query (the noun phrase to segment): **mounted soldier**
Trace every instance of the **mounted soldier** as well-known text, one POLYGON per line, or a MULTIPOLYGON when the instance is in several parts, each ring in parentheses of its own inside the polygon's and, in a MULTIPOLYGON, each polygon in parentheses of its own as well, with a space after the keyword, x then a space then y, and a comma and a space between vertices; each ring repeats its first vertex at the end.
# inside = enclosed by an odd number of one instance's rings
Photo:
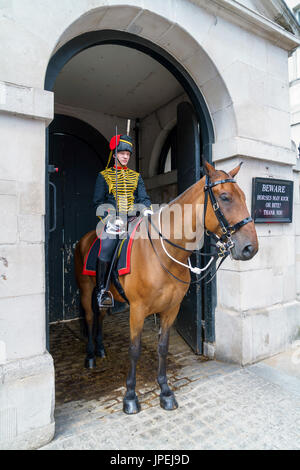
MULTIPOLYGON (((160 406, 166 410, 175 410, 178 406, 174 393, 169 387, 166 372, 168 348, 171 329, 177 316, 183 299, 192 283, 198 286, 205 279, 210 282, 225 259, 230 255, 236 260, 246 261, 251 259, 258 252, 258 241, 254 223, 247 208, 244 194, 234 178, 240 170, 241 164, 228 172, 217 170, 208 162, 204 162, 205 175, 171 202, 152 215, 142 217, 139 223, 139 235, 134 240, 130 261, 130 272, 123 276, 119 276, 119 282, 130 304, 130 366, 126 381, 126 393, 123 400, 123 411, 128 414, 139 413, 140 406, 136 390, 136 369, 141 351, 141 337, 145 319, 151 315, 160 313, 160 330, 158 346, 158 367, 157 380, 161 389, 160 398, 160 406), (186 244, 203 237, 205 233, 209 234, 215 241, 210 252, 205 254, 197 249, 197 254, 210 259, 204 268, 192 267, 189 259, 192 253, 186 244), (181 208, 182 217, 173 217, 166 225, 164 215, 172 214, 175 204, 181 208), (152 227, 160 238, 151 238, 152 227), (172 246, 172 256, 169 252, 164 243, 172 246), (198 274, 196 279, 191 281, 191 272, 198 274), (187 225, 186 215, 190 221, 187 225), (191 211, 195 216, 190 218, 191 211)), ((97 239, 95 230, 91 230, 80 239, 75 248, 75 273, 80 292, 81 305, 85 312, 88 332, 87 354, 84 365, 89 368, 95 367, 95 356, 104 357, 105 353, 102 338, 102 321, 108 309, 94 309, 93 295, 95 286, 94 272, 87 277, 83 273, 84 261, 97 239), (93 335, 95 323, 97 327, 95 341, 93 335)), ((136 178, 136 190, 129 193, 137 198, 139 174, 136 178)), ((104 170, 99 178, 101 182, 107 176, 104 170)), ((112 289, 118 296, 118 290, 112 285, 112 289)), ((142 192, 150 207, 149 198, 142 192)), ((120 164, 126 165, 120 156, 120 164)), ((113 187, 108 194, 113 194, 113 187)))
POLYGON ((134 207, 138 205, 143 207, 142 215, 152 214, 152 208, 150 199, 146 191, 142 177, 139 173, 127 167, 131 155, 133 150, 133 143, 131 137, 127 135, 115 135, 110 142, 110 147, 111 153, 105 170, 99 172, 96 182, 93 201, 96 209, 100 206, 104 205, 108 205, 114 209, 110 213, 107 209, 101 214, 103 218, 98 215, 104 225, 104 229, 101 235, 101 250, 97 260, 96 277, 96 286, 97 300, 99 307, 109 307, 113 305, 113 300, 110 292, 105 289, 108 283, 112 259, 118 245, 119 237, 124 235, 127 231, 129 222, 137 215, 134 211, 134 207), (110 161, 113 154, 115 162, 114 167, 109 167, 110 161))

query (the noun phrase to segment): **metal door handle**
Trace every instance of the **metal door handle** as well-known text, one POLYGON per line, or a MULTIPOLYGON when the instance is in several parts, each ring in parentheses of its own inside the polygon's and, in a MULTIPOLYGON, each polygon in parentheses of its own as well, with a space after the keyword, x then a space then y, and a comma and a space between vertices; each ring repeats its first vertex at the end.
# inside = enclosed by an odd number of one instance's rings
POLYGON ((53 232, 56 228, 57 222, 57 216, 56 212, 57 206, 57 193, 55 184, 49 181, 49 186, 50 184, 53 188, 53 197, 54 195, 53 202, 53 213, 54 217, 53 224, 53 228, 52 226, 49 230, 49 232, 53 232))

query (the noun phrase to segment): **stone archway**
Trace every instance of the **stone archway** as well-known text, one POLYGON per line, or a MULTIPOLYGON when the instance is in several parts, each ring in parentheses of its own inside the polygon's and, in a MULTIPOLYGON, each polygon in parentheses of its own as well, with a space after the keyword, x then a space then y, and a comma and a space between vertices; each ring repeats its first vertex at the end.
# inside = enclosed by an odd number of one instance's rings
MULTIPOLYGON (((55 75, 63 64, 81 49, 80 42, 89 36, 89 42, 83 47, 88 47, 107 40, 116 42, 127 40, 128 47, 137 47, 148 53, 151 48, 153 57, 157 59, 162 55, 168 56, 167 61, 173 60, 176 64, 172 71, 180 81, 177 71, 180 66, 182 76, 186 75, 189 80, 194 82, 197 99, 201 104, 202 112, 206 113, 205 119, 211 123, 211 128, 207 130, 207 140, 216 142, 226 140, 237 134, 237 128, 233 102, 224 80, 213 60, 207 53, 201 44, 215 21, 214 16, 192 4, 188 4, 188 10, 196 8, 198 18, 201 22, 201 32, 197 24, 190 25, 192 11, 186 11, 187 5, 177 1, 177 17, 175 22, 174 13, 170 5, 151 4, 143 9, 138 5, 111 5, 107 5, 85 11, 69 24, 60 35, 49 59, 49 65, 55 59, 57 69, 53 68, 53 77, 49 77, 49 66, 46 75, 46 89, 51 89, 51 84, 55 75), (64 57, 64 47, 68 43, 73 45, 69 50, 69 58, 64 57), (219 117, 222 110, 226 115, 226 119, 219 117)), ((205 149, 207 159, 211 161, 211 149, 205 149)), ((164 60, 163 65, 169 65, 164 60)), ((189 96, 192 101, 193 97, 189 96)))
MULTIPOLYGON (((51 91, 57 74, 64 64, 80 51, 98 44, 120 44, 135 48, 149 55, 167 68, 181 84, 193 105, 200 124, 203 141, 202 156, 208 161, 212 161, 212 146, 218 136, 222 141, 236 133, 233 107, 229 106, 231 99, 225 84, 212 60, 208 56, 195 38, 188 31, 188 17, 181 11, 182 19, 185 26, 175 22, 169 4, 166 8, 156 5, 154 13, 152 5, 149 9, 143 9, 138 6, 112 6, 108 5, 84 12, 64 29, 57 41, 48 65, 45 83, 45 88, 51 91), (219 119, 220 106, 226 106, 226 119, 219 119), (215 103, 217 94, 219 102, 215 103), (217 118, 213 120, 215 111, 217 118)), ((205 287, 204 308, 210 318, 205 333, 206 341, 214 341, 214 315, 211 307, 215 294, 215 281, 207 292, 205 287)), ((208 25, 212 23, 212 18, 206 12, 201 10, 203 25, 208 21, 202 32, 208 32, 208 25)), ((148 168, 148 177, 154 162, 150 160, 148 168)), ((197 38, 198 34, 195 27, 193 32, 197 38)))

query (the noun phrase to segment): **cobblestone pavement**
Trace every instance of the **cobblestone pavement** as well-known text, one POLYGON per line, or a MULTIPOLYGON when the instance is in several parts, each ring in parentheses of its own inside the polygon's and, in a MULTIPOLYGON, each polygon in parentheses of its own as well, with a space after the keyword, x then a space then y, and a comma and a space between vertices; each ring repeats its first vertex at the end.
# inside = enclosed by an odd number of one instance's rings
POLYGON ((143 352, 137 376, 137 392, 143 409, 139 414, 131 416, 125 415, 122 410, 125 378, 128 366, 126 335, 127 315, 108 317, 106 327, 108 359, 98 365, 94 371, 83 370, 84 345, 70 328, 59 326, 52 334, 53 344, 57 349, 53 353, 56 369, 56 409, 55 413, 56 431, 54 440, 42 448, 46 450, 89 449, 132 450, 247 449, 300 449, 300 389, 295 381, 290 388, 288 381, 280 381, 281 376, 273 372, 269 374, 268 366, 256 365, 245 368, 216 361, 208 361, 200 356, 196 356, 174 330, 171 336, 168 376, 180 407, 168 413, 159 407, 159 389, 155 381, 157 336, 158 328, 151 319, 146 322, 143 340, 143 352), (72 341, 76 343, 80 358, 75 361, 72 341), (112 337, 121 325, 121 340, 119 335, 112 342, 112 337), (66 351, 58 339, 68 346, 66 351), (67 353, 70 349, 73 363, 67 353))

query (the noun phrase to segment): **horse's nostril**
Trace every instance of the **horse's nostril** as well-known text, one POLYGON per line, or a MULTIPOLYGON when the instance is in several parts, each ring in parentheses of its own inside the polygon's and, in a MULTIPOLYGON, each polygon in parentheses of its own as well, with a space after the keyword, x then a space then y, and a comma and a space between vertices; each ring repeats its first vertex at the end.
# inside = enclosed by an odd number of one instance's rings
POLYGON ((242 249, 242 254, 244 258, 244 259, 248 259, 252 256, 254 249, 252 245, 253 244, 248 244, 250 245, 245 246, 243 250, 242 249))

